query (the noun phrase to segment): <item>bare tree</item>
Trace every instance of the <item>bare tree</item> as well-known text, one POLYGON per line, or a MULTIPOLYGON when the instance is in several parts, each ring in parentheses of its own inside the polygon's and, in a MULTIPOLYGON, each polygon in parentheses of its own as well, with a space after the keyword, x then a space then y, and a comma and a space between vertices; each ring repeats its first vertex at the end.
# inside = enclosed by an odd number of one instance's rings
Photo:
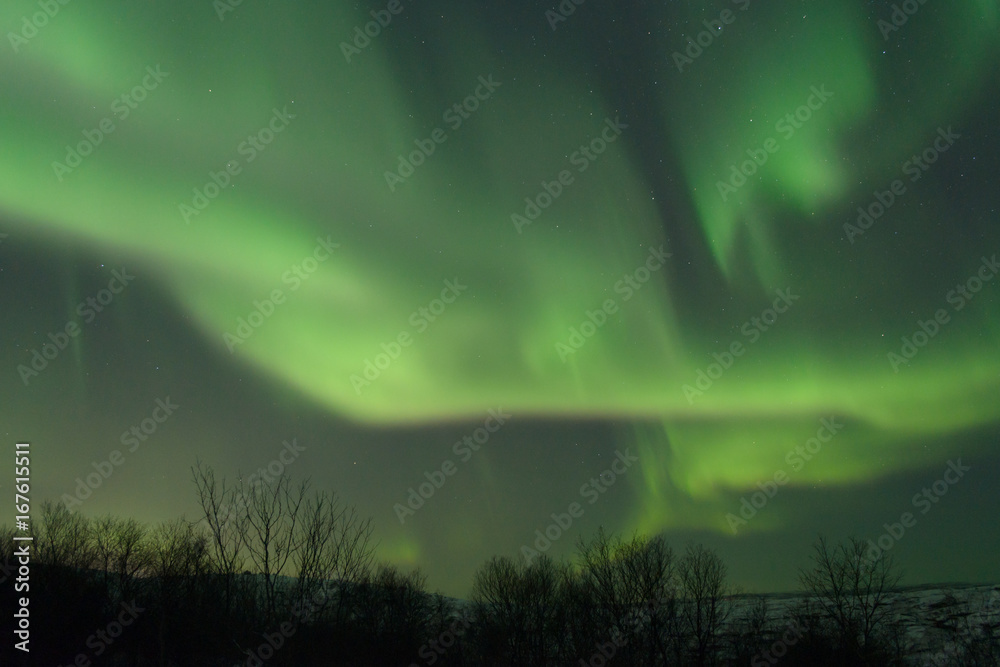
POLYGON ((300 535, 296 525, 300 518, 299 511, 305 501, 309 482, 303 481, 295 488, 288 477, 280 476, 268 485, 260 481, 253 483, 241 483, 240 492, 243 520, 240 524, 245 531, 242 539, 250 559, 256 569, 256 574, 262 575, 266 610, 268 624, 276 619, 280 594, 279 579, 293 555, 298 550, 300 535))
POLYGON ((633 541, 633 546, 626 552, 627 556, 623 560, 628 579, 636 582, 634 596, 642 601, 642 612, 636 630, 636 645, 641 650, 640 659, 646 664, 667 664, 671 641, 675 643, 678 633, 678 589, 679 585, 678 562, 672 549, 660 535, 642 542, 633 541))
POLYGON ((371 543, 372 527, 371 519, 361 519, 353 506, 342 505, 336 495, 320 492, 307 499, 302 511, 302 517, 298 524, 298 545, 293 564, 297 573, 295 601, 302 608, 308 606, 310 618, 322 618, 330 608, 334 609, 335 622, 343 622, 347 616, 350 594, 355 586, 368 578, 374 557, 374 549, 371 543))
POLYGON ((109 514, 100 517, 91 521, 89 526, 94 550, 94 565, 99 572, 106 590, 110 589, 114 556, 113 539, 114 517, 109 514))
POLYGON ((679 565, 679 578, 682 592, 680 613, 682 629, 690 643, 688 653, 692 662, 697 665, 715 664, 718 660, 722 629, 727 624, 733 609, 731 597, 732 592, 726 582, 727 567, 717 554, 701 545, 689 545, 679 565))
POLYGON ((620 539, 606 533, 602 527, 598 529, 596 537, 588 543, 581 538, 577 546, 581 569, 581 581, 594 606, 603 613, 599 623, 605 631, 622 623, 629 612, 641 603, 641 599, 633 596, 629 590, 630 583, 618 557, 624 547, 620 539))
POLYGON ((255 577, 241 581, 249 590, 247 599, 255 606, 260 595, 266 615, 265 623, 276 620, 279 611, 291 606, 299 619, 307 621, 321 617, 333 609, 335 624, 342 625, 351 613, 351 597, 357 584, 368 577, 374 557, 371 519, 360 519, 353 506, 342 505, 335 495, 325 492, 309 493, 309 480, 296 484, 289 477, 280 476, 267 483, 261 480, 228 485, 225 479, 217 481, 212 469, 199 463, 192 471, 200 501, 210 532, 215 560, 227 583, 227 600, 232 600, 235 594, 233 581, 246 562, 254 568, 255 577), (297 580, 285 583, 282 577, 295 575, 297 580))
POLYGON ((517 563, 509 557, 493 557, 475 572, 471 597, 475 611, 476 625, 480 633, 480 654, 485 655, 498 655, 514 652, 516 648, 517 634, 525 625, 525 612, 522 608, 518 593, 519 575, 517 563))
POLYGON ((137 577, 149 569, 150 555, 146 528, 133 518, 123 519, 107 515, 90 522, 89 526, 95 554, 95 564, 101 572, 106 586, 112 585, 107 591, 117 603, 126 602, 135 597, 137 588, 137 577))
POLYGON ((571 622, 575 635, 587 641, 578 642, 592 652, 593 644, 589 637, 621 633, 627 641, 621 652, 627 659, 641 660, 647 664, 655 664, 666 660, 667 647, 676 625, 676 563, 672 548, 660 537, 649 539, 636 535, 626 542, 600 529, 592 541, 579 540, 578 545, 580 571, 575 590, 571 595, 573 610, 571 622))
POLYGON ((863 540, 854 537, 832 548, 822 536, 814 545, 811 569, 802 571, 799 576, 803 587, 815 596, 823 617, 833 625, 838 643, 849 659, 872 664, 883 659, 885 650, 898 629, 894 621, 890 604, 902 575, 897 569, 891 556, 882 552, 872 554, 863 540))
POLYGON ((530 663, 539 665, 554 664, 566 649, 566 618, 564 603, 564 585, 569 576, 569 565, 558 562, 544 556, 522 570, 521 585, 521 598, 527 606, 528 635, 530 663))
POLYGON ((417 651, 430 619, 432 598, 424 591, 426 579, 417 569, 405 575, 394 566, 383 563, 358 586, 355 623, 361 635, 374 644, 367 649, 373 656, 380 656, 385 663, 403 662, 417 651))
POLYGON ((562 583, 566 580, 565 566, 557 566, 548 556, 542 556, 532 564, 520 566, 510 557, 494 557, 478 570, 474 579, 472 597, 478 629, 481 654, 504 656, 505 664, 520 664, 542 665, 551 664, 562 650, 565 637, 565 618, 562 614, 562 583))
POLYGON ((161 523, 154 528, 150 535, 150 569, 152 575, 161 578, 198 575, 206 571, 209 564, 209 537, 198 531, 192 524, 182 518, 161 523))
MULTIPOLYGON (((171 643, 168 637, 168 626, 171 621, 177 622, 179 616, 185 619, 191 619, 190 610, 201 603, 200 594, 204 592, 201 579, 210 567, 209 537, 196 529, 194 525, 183 519, 160 523, 151 531, 149 541, 149 570, 155 590, 152 598, 157 601, 159 607, 154 610, 156 625, 159 666, 164 667, 170 663, 167 654, 171 643)), ((184 634, 188 648, 194 643, 190 628, 184 634)))
POLYGON ((43 502, 40 526, 36 534, 36 546, 39 563, 49 565, 66 567, 80 571, 88 569, 94 564, 95 552, 89 528, 89 521, 82 515, 71 512, 65 505, 48 500, 43 502))
POLYGON ((214 569, 223 578, 224 602, 227 613, 231 611, 236 597, 236 575, 243 570, 244 556, 244 540, 247 533, 245 526, 244 500, 238 486, 228 486, 225 480, 217 482, 213 469, 199 461, 192 468, 192 477, 197 490, 198 500, 210 533, 214 569))

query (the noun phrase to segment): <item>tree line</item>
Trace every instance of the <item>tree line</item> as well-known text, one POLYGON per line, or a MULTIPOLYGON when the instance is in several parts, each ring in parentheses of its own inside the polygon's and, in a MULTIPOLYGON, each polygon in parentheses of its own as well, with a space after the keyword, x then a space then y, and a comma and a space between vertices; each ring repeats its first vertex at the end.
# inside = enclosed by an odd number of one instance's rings
MULTIPOLYGON (((271 481, 218 478, 210 467, 198 462, 191 472, 202 515, 196 523, 178 519, 151 526, 116 516, 88 518, 57 503, 45 502, 35 528, 29 592, 15 593, 14 529, 0 526, 0 559, 4 563, 0 599, 10 611, 21 595, 30 595, 31 653, 26 655, 4 641, 0 663, 12 665, 218 666, 261 665, 541 666, 872 665, 905 664, 907 646, 899 614, 891 603, 901 575, 890 555, 871 552, 858 538, 834 545, 820 538, 799 577, 806 596, 791 610, 777 613, 768 597, 743 595, 730 583, 723 559, 702 545, 690 544, 678 553, 662 536, 619 536, 603 531, 579 540, 572 559, 494 557, 481 565, 474 576, 468 603, 427 592, 423 574, 376 561, 372 522, 331 494, 284 476, 271 481)), ((988 628, 968 628, 958 641, 958 664, 998 665, 1000 648, 988 628)), ((12 637, 18 620, 4 613, 5 636, 12 637)))

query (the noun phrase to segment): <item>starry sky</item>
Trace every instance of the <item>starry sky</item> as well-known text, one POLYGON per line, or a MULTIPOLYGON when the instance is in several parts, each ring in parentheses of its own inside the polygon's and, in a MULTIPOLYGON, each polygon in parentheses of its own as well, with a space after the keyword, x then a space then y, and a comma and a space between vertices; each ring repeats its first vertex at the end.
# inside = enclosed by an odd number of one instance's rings
POLYGON ((909 14, 885 2, 672 1, 635 7, 608 3, 300 2, 41 3, 13 0, 0 7, 3 100, 0 106, 0 370, 0 432, 7 443, 32 442, 33 500, 60 499, 90 517, 109 512, 154 521, 198 513, 189 469, 199 458, 230 478, 270 469, 336 492, 374 522, 380 557, 427 573, 430 587, 464 597, 476 567, 493 554, 521 555, 526 546, 561 557, 600 526, 703 542, 726 558, 734 581, 749 590, 791 590, 815 536, 871 538, 901 560, 909 583, 998 580, 1000 440, 1000 136, 997 131, 1000 1, 906 4, 909 14))

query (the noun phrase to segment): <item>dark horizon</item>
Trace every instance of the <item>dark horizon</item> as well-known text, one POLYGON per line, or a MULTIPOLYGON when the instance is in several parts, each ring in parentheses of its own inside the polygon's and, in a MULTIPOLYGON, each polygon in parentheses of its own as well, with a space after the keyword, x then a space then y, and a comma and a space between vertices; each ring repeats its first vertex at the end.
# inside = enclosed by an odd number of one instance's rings
POLYGON ((22 558, 23 528, 0 527, 0 555, 6 571, 16 557, 20 564, 14 590, 33 594, 30 614, 24 596, 16 602, 10 588, 0 589, 0 603, 19 609, 7 622, 19 642, 0 648, 8 664, 71 664, 86 667, 101 658, 117 665, 279 665, 536 665, 774 665, 821 665, 996 664, 1000 657, 1000 585, 936 589, 901 589, 899 565, 855 538, 837 544, 819 537, 800 573, 801 590, 795 594, 747 594, 735 589, 719 554, 693 543, 677 551, 661 538, 624 537, 600 531, 579 540, 573 563, 542 555, 529 562, 498 556, 478 565, 469 599, 458 600, 427 591, 425 577, 376 560, 371 524, 332 497, 283 477, 269 487, 245 480, 229 485, 203 464, 193 472, 207 527, 182 521, 147 527, 122 516, 89 520, 57 503, 45 502, 32 531, 33 563, 22 558), (282 575, 290 565, 297 576, 282 575))

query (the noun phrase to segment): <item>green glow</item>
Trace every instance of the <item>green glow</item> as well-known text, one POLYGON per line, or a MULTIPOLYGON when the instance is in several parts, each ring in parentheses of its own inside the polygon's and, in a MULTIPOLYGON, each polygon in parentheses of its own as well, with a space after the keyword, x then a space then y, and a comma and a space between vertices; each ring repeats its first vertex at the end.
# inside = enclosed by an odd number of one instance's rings
MULTIPOLYGON (((301 53, 286 57, 292 28, 271 24, 265 9, 246 3, 221 25, 206 3, 175 3, 151 20, 112 26, 71 3, 16 56, 0 63, 11 96, 0 112, 6 143, 0 158, 0 207, 15 230, 52 241, 125 251, 173 296, 201 332, 228 357, 223 337, 276 287, 288 300, 235 351, 234 358, 339 415, 370 424, 407 424, 473 418, 498 405, 519 417, 612 417, 664 424, 634 440, 651 465, 634 482, 640 508, 632 522, 645 531, 686 524, 724 528, 718 508, 780 466, 787 451, 808 437, 822 417, 838 416, 848 426, 794 484, 843 485, 926 464, 948 450, 948 437, 996 421, 1000 379, 998 285, 988 285, 911 364, 894 374, 885 355, 944 303, 944 293, 1000 247, 970 247, 938 272, 953 278, 894 307, 900 297, 877 282, 843 274, 845 257, 890 263, 897 273, 919 276, 922 265, 894 255, 873 232, 851 247, 840 228, 856 207, 898 175, 900 162, 932 141, 938 126, 962 127, 968 99, 996 70, 997 3, 983 1, 939 9, 928 3, 907 30, 909 39, 926 39, 910 68, 928 73, 923 81, 897 81, 877 28, 854 8, 833 4, 812 7, 789 39, 777 39, 779 9, 754 5, 682 74, 671 68, 670 53, 684 44, 675 31, 662 37, 665 85, 652 101, 675 149, 695 219, 664 218, 635 150, 645 140, 619 104, 554 71, 507 77, 471 25, 443 71, 447 85, 420 91, 398 71, 392 49, 406 50, 389 30, 347 66, 336 43, 366 16, 343 5, 318 16, 294 9, 301 53), (440 113, 493 72, 502 85, 396 192, 389 193, 382 173, 442 122, 440 113), (160 64, 171 74, 74 172, 57 182, 51 164, 107 114, 110 101, 141 81, 145 67, 160 64), (703 395, 689 403, 681 389, 739 334, 739 325, 769 306, 775 289, 789 287, 802 298, 703 395), (619 114, 631 127, 520 235, 509 220, 569 163, 568 155, 619 114), (823 84, 835 94, 737 193, 723 202, 715 183, 775 132, 775 123, 823 84), (205 211, 185 224, 177 208, 238 154, 237 145, 286 106, 296 117, 205 211), (565 364, 555 347, 609 298, 621 309, 565 364), (350 379, 404 330, 415 340, 360 396, 350 379), (171 49, 170 16, 201 15, 192 28, 212 44, 213 60, 171 49), (281 277, 327 236, 342 247, 293 293, 281 277), (409 324, 409 315, 439 295, 444 280, 455 279, 469 287, 421 334, 409 324), (614 287, 661 245, 675 255, 626 303, 614 287), (880 322, 853 322, 843 284, 889 312, 880 322), (681 284, 674 269, 692 263, 705 267, 725 290, 681 284), (707 255, 683 256, 675 238, 686 235, 704 241, 707 255), (864 138, 881 107, 895 122, 871 142, 864 138), (958 43, 964 59, 941 62, 936 47, 958 43)), ((934 229, 947 197, 929 179, 894 208, 912 230, 934 229)), ((395 558, 417 561, 419 544, 403 541, 385 547, 395 558)), ((5 25, 16 25, 30 4, 0 10, 5 25)), ((754 529, 779 525, 777 510, 754 529)))

